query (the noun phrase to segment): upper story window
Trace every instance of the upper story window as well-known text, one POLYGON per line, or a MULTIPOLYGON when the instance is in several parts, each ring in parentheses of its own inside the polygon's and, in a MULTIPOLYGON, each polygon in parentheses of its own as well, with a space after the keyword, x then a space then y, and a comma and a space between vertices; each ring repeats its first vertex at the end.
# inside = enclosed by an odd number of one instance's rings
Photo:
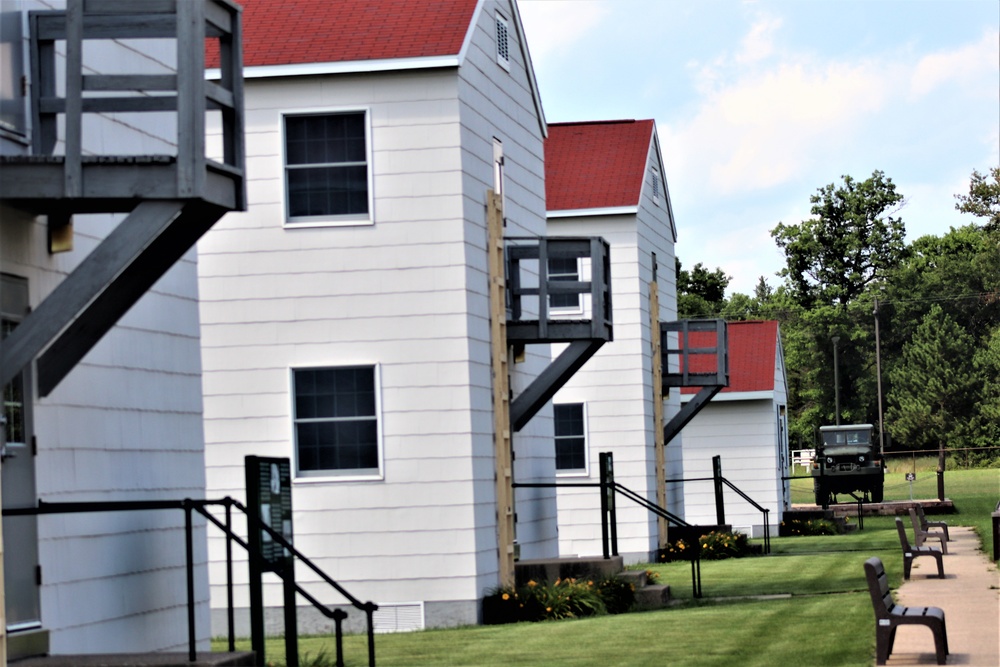
POLYGON ((285 147, 285 169, 287 217, 289 223, 352 224, 370 221, 371 197, 367 115, 365 111, 321 114, 289 115, 284 117, 285 147))
POLYGON ((583 403, 553 404, 555 442, 556 470, 561 473, 587 473, 587 460, 585 422, 585 412, 583 403))
POLYGON ((505 17, 496 12, 495 17, 496 33, 497 55, 497 63, 507 70, 510 71, 509 22, 505 17))
POLYGON ((650 168, 651 183, 652 187, 651 188, 652 197, 654 204, 659 204, 661 199, 661 182, 659 170, 655 167, 650 168))
POLYGON ((380 476, 381 466, 376 370, 374 366, 295 369, 293 375, 295 444, 297 476, 380 476))
MULTIPOLYGON (((553 281, 578 281, 580 277, 579 259, 573 258, 560 258, 554 257, 548 259, 548 278, 553 281)), ((581 307, 580 294, 549 294, 549 308, 555 310, 572 310, 579 311, 581 307)))

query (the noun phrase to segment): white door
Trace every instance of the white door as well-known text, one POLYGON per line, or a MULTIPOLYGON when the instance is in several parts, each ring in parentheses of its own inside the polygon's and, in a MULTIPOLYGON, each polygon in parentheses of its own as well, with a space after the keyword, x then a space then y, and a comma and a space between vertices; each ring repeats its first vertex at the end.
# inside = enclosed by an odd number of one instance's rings
MULTIPOLYGON (((30 371, 25 371, 18 375, 10 384, 3 388, 3 451, 0 466, 3 510, 36 506, 34 455, 32 444, 30 371)), ((39 602, 37 516, 7 517, 2 519, 4 554, 4 579, 7 629, 10 633, 40 627, 40 606, 39 602)), ((7 275, 0 275, 0 336, 5 337, 28 312, 27 280, 7 275)))

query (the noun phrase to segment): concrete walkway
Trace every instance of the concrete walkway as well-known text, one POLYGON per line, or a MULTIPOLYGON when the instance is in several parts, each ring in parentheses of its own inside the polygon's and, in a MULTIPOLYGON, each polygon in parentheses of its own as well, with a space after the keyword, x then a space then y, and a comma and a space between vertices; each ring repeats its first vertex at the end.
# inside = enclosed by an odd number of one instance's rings
MULTIPOLYGON (((1000 667, 1000 572, 979 548, 979 539, 970 527, 949 527, 948 555, 944 556, 945 580, 938 579, 934 559, 926 557, 915 558, 911 575, 894 594, 897 602, 905 606, 935 606, 944 609, 950 653, 947 660, 947 665, 967 665, 975 667, 1000 667)), ((891 666, 936 664, 932 633, 924 626, 902 626, 897 631, 894 647, 887 664, 891 666)), ((927 545, 936 546, 938 541, 927 541, 927 545)), ((901 557, 896 567, 902 568, 901 557)))

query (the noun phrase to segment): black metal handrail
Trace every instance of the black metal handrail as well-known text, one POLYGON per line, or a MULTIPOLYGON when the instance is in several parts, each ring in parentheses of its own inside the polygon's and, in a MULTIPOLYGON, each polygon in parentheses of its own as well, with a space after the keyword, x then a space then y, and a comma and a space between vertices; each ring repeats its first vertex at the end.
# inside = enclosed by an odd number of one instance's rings
POLYGON ((724 477, 720 477, 721 482, 735 492, 752 506, 763 514, 764 554, 770 554, 769 509, 763 507, 745 493, 724 477))
POLYGON ((760 505, 740 489, 724 477, 703 477, 701 478, 678 478, 665 480, 666 483, 676 483, 706 481, 720 482, 727 486, 763 514, 764 540, 764 554, 770 554, 769 509, 760 505))
POLYGON ((615 490, 631 500, 642 506, 654 514, 678 526, 685 527, 693 526, 676 515, 648 500, 632 490, 615 481, 614 486, 615 490))
MULTIPOLYGON (((235 507, 247 516, 248 528, 262 529, 345 598, 352 606, 366 613, 369 662, 370 667, 375 667, 374 627, 373 614, 379 607, 372 602, 361 602, 319 568, 281 535, 262 522, 237 500, 227 497, 219 500, 196 500, 188 498, 181 500, 72 502, 47 502, 40 499, 35 507, 3 509, 2 516, 24 516, 69 513, 178 509, 185 511, 185 540, 188 641, 188 658, 191 663, 197 660, 195 629, 195 613, 193 559, 193 533, 192 512, 196 511, 224 532, 226 539, 228 648, 230 652, 235 651, 232 557, 231 543, 235 542, 246 550, 250 558, 263 563, 262 555, 251 550, 248 543, 233 532, 231 525, 231 509, 235 507), (205 509, 212 505, 223 506, 226 512, 224 523, 205 509)), ((331 609, 323 604, 293 581, 293 588, 325 616, 335 621, 336 653, 336 667, 343 667, 342 624, 348 614, 339 608, 331 609)))
MULTIPOLYGON (((253 529, 262 529, 270 535, 272 539, 300 561, 339 593, 355 608, 366 613, 369 662, 370 667, 375 667, 375 655, 373 614, 379 606, 372 602, 362 602, 351 594, 293 546, 282 534, 274 530, 249 511, 247 507, 234 499, 227 497, 224 501, 244 513, 253 529)), ((314 606, 324 616, 333 620, 335 624, 336 656, 336 667, 343 667, 342 643, 343 639, 343 622, 349 616, 340 608, 331 609, 319 601, 299 585, 296 581, 291 580, 295 590, 314 606)), ((199 510, 204 516, 227 534, 227 538, 236 542, 250 553, 249 544, 233 533, 208 512, 199 510)), ((233 650, 232 627, 230 623, 230 651, 233 650)), ((285 573, 277 570, 276 574, 284 580, 285 573)), ((258 554, 252 555, 263 563, 263 558, 258 554)), ((229 556, 227 551, 227 565, 229 556)))

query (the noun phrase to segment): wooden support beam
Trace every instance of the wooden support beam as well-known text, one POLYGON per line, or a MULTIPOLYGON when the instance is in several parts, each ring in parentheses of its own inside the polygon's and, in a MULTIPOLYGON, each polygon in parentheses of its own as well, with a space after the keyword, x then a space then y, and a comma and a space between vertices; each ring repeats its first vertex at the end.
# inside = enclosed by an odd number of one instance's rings
POLYGON ((543 370, 532 382, 511 404, 510 410, 511 418, 510 424, 514 432, 519 431, 554 395, 604 344, 604 340, 585 339, 571 342, 564 351, 543 370))
POLYGON ((509 351, 506 333, 506 292, 503 226, 503 197, 492 190, 487 190, 487 243, 489 278, 491 353, 495 463, 495 478, 499 585, 511 588, 514 584, 515 543, 516 535, 514 508, 512 440, 510 422, 509 351))
POLYGON ((226 209, 201 202, 166 202, 153 201, 142 203, 102 241, 56 289, 38 305, 0 345, 0 385, 5 385, 43 351, 38 363, 38 388, 40 396, 46 396, 69 371, 142 295, 225 213, 226 209))
POLYGON ((717 394, 725 387, 721 385, 703 386, 695 396, 687 403, 680 410, 663 429, 663 437, 665 444, 670 442, 699 411, 717 394))
MULTIPOLYGON (((662 508, 667 509, 666 486, 664 425, 661 339, 659 335, 659 306, 658 283, 655 279, 649 283, 649 305, 652 370, 653 417, 653 430, 656 473, 656 504, 662 508)), ((668 523, 665 517, 657 515, 658 548, 663 549, 668 546, 668 523)))

